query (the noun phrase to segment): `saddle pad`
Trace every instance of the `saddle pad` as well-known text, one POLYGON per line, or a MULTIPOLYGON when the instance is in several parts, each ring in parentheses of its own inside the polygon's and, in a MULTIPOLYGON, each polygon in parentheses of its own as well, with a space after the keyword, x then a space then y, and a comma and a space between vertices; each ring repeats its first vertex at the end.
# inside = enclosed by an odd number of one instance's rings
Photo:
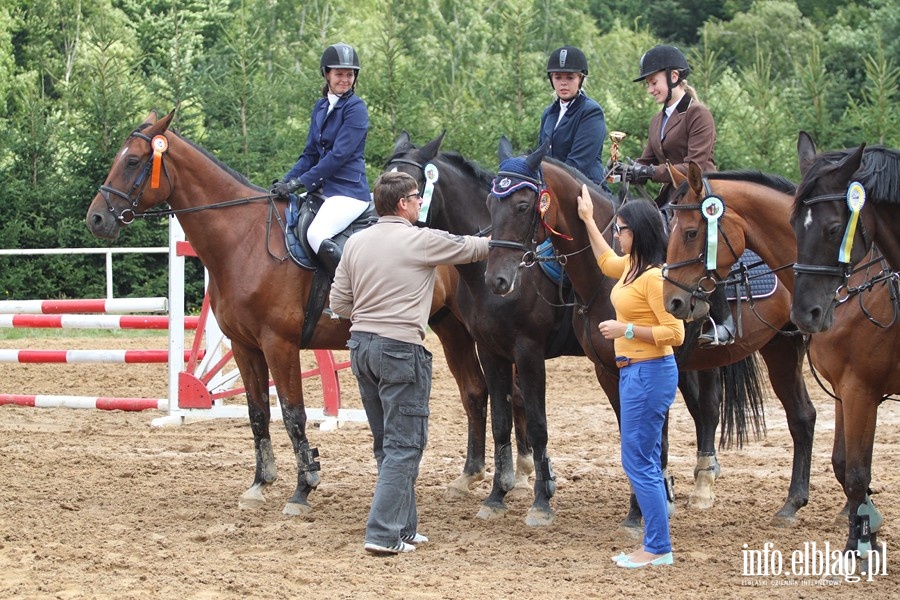
MULTIPOLYGON (((774 293, 776 286, 776 276, 754 251, 746 249, 732 269, 739 269, 741 265, 757 265, 749 268, 749 277, 750 291, 755 299, 768 297, 774 293)), ((725 287, 727 299, 733 301, 739 299, 748 300, 750 296, 746 286, 742 284, 730 285, 725 287)))
MULTIPOLYGON (((539 263, 543 272, 554 284, 560 285, 561 280, 564 287, 570 285, 569 279, 562 266, 557 260, 543 260, 539 263)), ((555 258, 555 251, 549 238, 538 246, 535 253, 538 258, 544 259, 555 258)))

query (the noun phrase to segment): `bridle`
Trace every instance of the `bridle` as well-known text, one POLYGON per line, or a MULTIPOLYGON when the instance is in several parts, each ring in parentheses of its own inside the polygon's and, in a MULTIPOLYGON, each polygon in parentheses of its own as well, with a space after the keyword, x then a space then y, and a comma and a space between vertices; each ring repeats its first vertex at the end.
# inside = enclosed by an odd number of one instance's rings
MULTIPOLYGON (((837 265, 818 265, 795 262, 794 267, 795 275, 803 274, 820 276, 837 277, 842 280, 837 292, 846 287, 850 277, 854 273, 850 258, 850 251, 844 252, 843 247, 839 253, 837 265)), ((853 237, 855 236, 857 223, 865 248, 869 247, 868 238, 863 220, 858 217, 861 211, 862 203, 857 209, 857 218, 854 218, 853 209, 848 206, 850 214, 845 229, 845 240, 849 240, 848 248, 852 248, 853 237)), ((848 193, 855 183, 851 183, 846 191, 839 193, 824 194, 807 198, 802 200, 802 205, 806 207, 816 204, 826 202, 848 202, 848 193)))
MULTIPOLYGON (((525 238, 529 243, 509 240, 496 239, 492 238, 489 242, 489 248, 503 248, 523 251, 522 265, 529 266, 537 261, 536 243, 537 224, 540 214, 540 199, 535 204, 535 209, 532 214, 525 238)), ((497 179, 506 178, 523 181, 536 187, 538 198, 544 187, 542 172, 537 178, 522 174, 506 171, 498 171, 497 179)), ((492 196, 499 200, 503 200, 492 192, 492 196)))
POLYGON ((151 152, 144 166, 128 192, 124 192, 112 186, 104 184, 99 187, 99 192, 113 217, 123 225, 131 224, 136 218, 164 217, 205 210, 241 205, 263 200, 270 200, 273 204, 271 210, 274 210, 274 199, 269 193, 198 206, 179 209, 159 210, 151 212, 135 212, 149 183, 151 189, 157 188, 159 173, 164 173, 170 192, 162 202, 166 202, 172 195, 174 188, 165 158, 168 153, 168 137, 164 134, 158 134, 152 138, 139 130, 134 130, 128 138, 137 138, 147 141, 151 148, 151 152), (129 206, 118 212, 110 199, 112 194, 128 202, 129 206))
MULTIPOLYGON (((135 218, 144 216, 144 214, 136 212, 137 207, 146 188, 151 179, 151 170, 154 164, 154 139, 159 138, 167 140, 163 134, 151 138, 139 130, 134 130, 128 138, 139 138, 147 141, 151 148, 151 152, 143 168, 127 193, 105 184, 99 186, 99 192, 106 204, 109 211, 120 223, 127 225, 133 222, 135 218), (119 197, 125 200, 130 205, 117 213, 110 198, 111 194, 119 197)), ((163 159, 168 150, 168 144, 166 140, 164 149, 160 152, 159 161, 169 186, 169 196, 172 192, 172 184, 167 165, 163 159)))
POLYGON ((709 302, 709 297, 717 287, 725 285, 731 282, 730 278, 722 278, 716 269, 718 249, 718 235, 721 235, 735 262, 740 259, 727 235, 721 226, 721 218, 725 211, 725 204, 723 199, 712 192, 708 178, 703 177, 702 182, 704 187, 705 197, 697 204, 686 204, 670 203, 666 206, 673 211, 699 211, 707 221, 707 242, 703 247, 703 252, 695 258, 669 264, 664 264, 661 270, 663 279, 691 295, 691 300, 709 302), (706 274, 693 286, 688 286, 671 278, 669 274, 672 270, 693 265, 699 263, 706 264, 706 274), (715 213, 708 212, 712 207, 717 209, 715 213))

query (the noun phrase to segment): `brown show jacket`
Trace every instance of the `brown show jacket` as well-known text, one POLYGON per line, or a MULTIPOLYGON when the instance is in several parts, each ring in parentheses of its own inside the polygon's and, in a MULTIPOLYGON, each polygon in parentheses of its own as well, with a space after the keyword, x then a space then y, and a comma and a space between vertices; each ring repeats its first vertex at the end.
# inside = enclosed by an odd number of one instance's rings
POLYGON ((664 184, 657 198, 657 203, 661 205, 667 200, 672 187, 670 176, 665 166, 667 161, 686 176, 690 160, 696 162, 704 172, 716 170, 713 154, 716 138, 715 123, 711 113, 707 107, 685 94, 677 105, 666 126, 666 134, 664 139, 660 140, 660 129, 664 112, 657 112, 652 119, 649 128, 649 140, 638 162, 642 164, 657 165, 652 180, 664 184))

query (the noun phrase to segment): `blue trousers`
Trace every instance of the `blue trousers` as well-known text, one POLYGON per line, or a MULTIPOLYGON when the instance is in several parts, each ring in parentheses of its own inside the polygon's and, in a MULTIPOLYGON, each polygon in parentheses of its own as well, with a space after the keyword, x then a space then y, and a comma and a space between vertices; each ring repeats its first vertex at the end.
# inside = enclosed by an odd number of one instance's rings
POLYGON ((666 495, 661 466, 662 430, 667 413, 674 400, 678 378, 677 368, 673 355, 661 358, 632 364, 621 369, 619 386, 621 410, 621 457, 624 470, 629 478, 644 519, 644 547, 647 552, 661 554, 671 551, 666 495))
POLYGON ((416 533, 418 525, 415 486, 423 453, 427 443, 429 407, 432 376, 432 355, 424 346, 398 341, 369 333, 353 332, 348 343, 351 353, 351 368, 357 379, 362 401, 373 437, 373 449, 378 468, 378 479, 366 527, 365 541, 388 547, 398 545, 402 536, 411 536, 416 533))

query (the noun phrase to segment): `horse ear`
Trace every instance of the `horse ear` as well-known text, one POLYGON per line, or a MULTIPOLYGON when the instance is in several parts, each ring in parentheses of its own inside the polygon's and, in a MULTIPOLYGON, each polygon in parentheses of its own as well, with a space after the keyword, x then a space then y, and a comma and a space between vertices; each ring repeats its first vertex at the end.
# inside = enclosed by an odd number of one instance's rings
POLYGON ((446 130, 443 130, 439 136, 421 148, 421 159, 425 161, 429 160, 435 157, 439 153, 442 142, 446 134, 446 130))
POLYGON ((513 156, 513 151, 511 143, 509 139, 504 135, 502 135, 499 142, 498 149, 498 155, 499 163, 501 163, 505 160, 513 156))
POLYGON ((393 150, 393 154, 395 155, 415 147, 411 141, 410 135, 408 131, 404 129, 395 141, 395 145, 393 150))
POLYGON ((672 166, 670 162, 666 162, 666 167, 674 186, 677 187, 687 179, 687 177, 677 169, 672 166))
POLYGON ((860 168, 864 151, 866 144, 864 141, 858 148, 847 156, 839 165, 842 172, 845 173, 848 179, 860 168))
POLYGON ((695 195, 699 198, 703 198, 703 190, 702 171, 698 164, 692 161, 690 161, 688 169, 688 174, 687 179, 691 188, 695 195))
POLYGON ((526 165, 531 171, 536 172, 539 168, 544 157, 550 147, 550 141, 547 140, 536 150, 526 157, 526 165))
POLYGON ((151 110, 141 125, 151 125, 156 123, 158 116, 156 110, 151 110))
POLYGON ((156 123, 155 129, 158 129, 157 133, 162 133, 168 129, 176 113, 176 109, 174 109, 169 113, 162 119, 156 123))
POLYGON ((797 145, 798 153, 798 161, 801 177, 805 176, 806 172, 813 163, 817 152, 815 143, 810 134, 801 130, 798 135, 798 141, 797 145))

